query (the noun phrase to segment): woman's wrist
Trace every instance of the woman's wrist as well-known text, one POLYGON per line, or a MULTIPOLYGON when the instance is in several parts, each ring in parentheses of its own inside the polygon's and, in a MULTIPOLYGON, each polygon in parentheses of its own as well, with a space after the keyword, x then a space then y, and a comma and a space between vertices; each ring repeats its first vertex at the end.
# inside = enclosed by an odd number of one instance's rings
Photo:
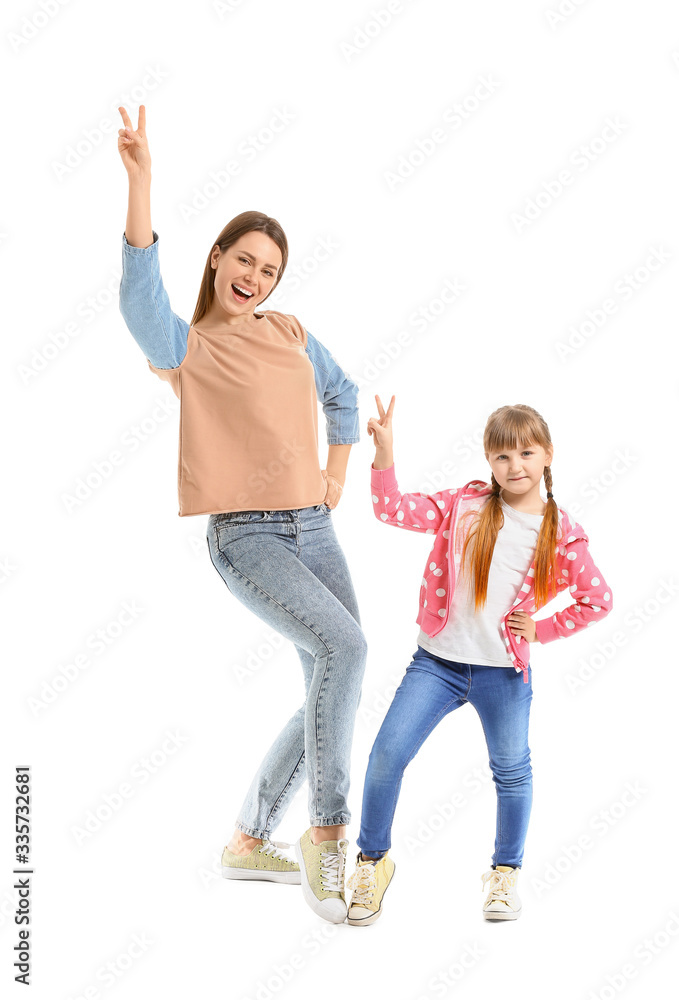
POLYGON ((151 181, 151 174, 150 170, 146 170, 141 172, 128 173, 128 181, 130 188, 143 189, 150 187, 151 181))
POLYGON ((344 481, 340 479, 332 473, 326 470, 326 474, 327 478, 331 478, 335 483, 340 490, 343 491, 344 481))
POLYGON ((147 181, 134 181, 130 178, 128 201, 128 206, 125 230, 126 239, 131 246, 147 248, 153 244, 154 239, 151 215, 150 176, 147 181))

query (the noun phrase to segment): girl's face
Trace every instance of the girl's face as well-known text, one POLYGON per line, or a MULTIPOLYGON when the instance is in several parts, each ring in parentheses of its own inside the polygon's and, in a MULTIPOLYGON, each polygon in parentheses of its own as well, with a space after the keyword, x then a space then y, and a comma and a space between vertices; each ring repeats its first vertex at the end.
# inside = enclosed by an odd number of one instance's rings
POLYGON ((246 234, 222 253, 217 246, 211 257, 212 266, 216 268, 215 281, 215 298, 209 312, 212 319, 230 324, 235 324, 252 319, 257 305, 268 295, 276 281, 282 261, 282 255, 276 243, 267 235, 256 230, 246 234))
POLYGON ((524 443, 519 447, 493 453, 485 453, 496 480, 505 492, 521 496, 532 492, 535 497, 539 497, 539 490, 545 466, 551 465, 553 449, 546 450, 540 445, 524 443))

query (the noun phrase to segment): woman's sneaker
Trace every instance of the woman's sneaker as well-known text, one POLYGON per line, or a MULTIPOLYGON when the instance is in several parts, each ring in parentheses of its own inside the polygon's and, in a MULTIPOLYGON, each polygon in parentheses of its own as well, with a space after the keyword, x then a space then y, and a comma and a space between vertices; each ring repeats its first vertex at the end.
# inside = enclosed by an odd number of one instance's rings
POLYGON ((324 841, 319 845, 312 844, 309 828, 294 845, 299 863, 304 899, 317 915, 333 923, 342 923, 346 918, 347 909, 344 893, 344 877, 348 839, 324 841))
POLYGON ((500 865, 488 871, 482 877, 482 883, 490 882, 490 890, 483 907, 483 916, 487 919, 517 919, 521 912, 521 904, 516 887, 520 868, 500 865))
POLYGON ((300 885, 301 878, 299 866, 294 860, 286 855, 283 849, 292 847, 288 843, 265 840, 260 845, 256 845, 250 853, 245 855, 235 855, 225 846, 221 860, 222 874, 225 878, 263 880, 300 885))
POLYGON ((395 869, 394 863, 387 854, 378 860, 363 860, 360 851, 357 856, 357 867, 347 883, 347 887, 353 890, 346 921, 353 926, 362 926, 370 924, 379 918, 382 912, 382 902, 384 894, 393 876, 395 869))

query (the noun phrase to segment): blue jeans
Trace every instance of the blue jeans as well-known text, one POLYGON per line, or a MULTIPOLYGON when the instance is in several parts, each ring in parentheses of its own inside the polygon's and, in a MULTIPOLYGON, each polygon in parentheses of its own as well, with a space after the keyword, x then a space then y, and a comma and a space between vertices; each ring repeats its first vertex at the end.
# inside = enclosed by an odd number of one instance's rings
MULTIPOLYGON (((364 785, 361 824, 358 844, 363 854, 375 858, 382 857, 391 848, 391 828, 405 768, 443 717, 467 702, 473 705, 481 720, 497 795, 496 840, 491 865, 521 866, 532 801, 532 773, 527 739, 532 690, 532 672, 529 665, 528 684, 513 666, 497 667, 454 662, 437 657, 418 645, 371 749, 364 785)), ((436 782, 445 776, 449 761, 432 761, 432 774, 436 782)))
POLYGON ((207 538, 211 561, 234 597, 295 645, 302 664, 306 699, 278 735, 265 756, 251 784, 239 814, 235 827, 255 838, 269 839, 304 780, 308 781, 310 826, 348 825, 351 817, 347 802, 350 773, 350 753, 367 651, 352 580, 332 522, 331 509, 326 504, 281 511, 246 511, 212 514, 208 517, 207 538))

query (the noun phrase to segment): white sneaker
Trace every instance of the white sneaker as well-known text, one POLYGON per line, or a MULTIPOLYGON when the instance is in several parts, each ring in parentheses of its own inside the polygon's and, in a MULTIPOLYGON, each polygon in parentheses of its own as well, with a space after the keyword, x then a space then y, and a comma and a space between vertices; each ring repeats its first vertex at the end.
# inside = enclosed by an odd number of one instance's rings
POLYGON ((520 868, 500 865, 494 869, 490 869, 482 877, 482 883, 490 882, 490 890, 483 906, 483 916, 487 919, 515 919, 519 917, 522 907, 516 888, 520 868))

